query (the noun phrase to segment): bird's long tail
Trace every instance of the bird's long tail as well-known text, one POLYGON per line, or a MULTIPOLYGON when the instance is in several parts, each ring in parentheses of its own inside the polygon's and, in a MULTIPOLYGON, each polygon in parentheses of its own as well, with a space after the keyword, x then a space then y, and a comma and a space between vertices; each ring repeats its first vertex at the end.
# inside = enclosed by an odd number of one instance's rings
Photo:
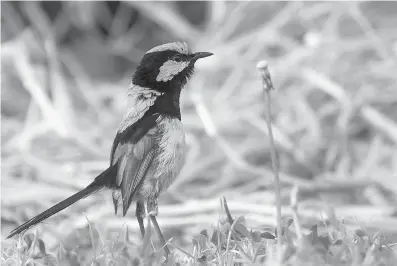
POLYGON ((10 232, 10 235, 6 238, 9 238, 24 231, 57 213, 73 204, 74 203, 80 200, 105 187, 112 187, 112 181, 117 173, 117 166, 113 165, 99 175, 95 179, 92 183, 82 190, 55 205, 19 226, 10 232))

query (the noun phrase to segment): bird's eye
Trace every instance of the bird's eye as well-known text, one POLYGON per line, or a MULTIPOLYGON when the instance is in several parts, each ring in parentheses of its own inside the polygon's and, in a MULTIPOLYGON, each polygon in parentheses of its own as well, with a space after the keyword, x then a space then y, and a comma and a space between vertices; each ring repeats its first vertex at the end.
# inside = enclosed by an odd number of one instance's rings
POLYGON ((172 58, 173 61, 180 62, 182 61, 182 56, 178 54, 176 56, 175 54, 172 58))

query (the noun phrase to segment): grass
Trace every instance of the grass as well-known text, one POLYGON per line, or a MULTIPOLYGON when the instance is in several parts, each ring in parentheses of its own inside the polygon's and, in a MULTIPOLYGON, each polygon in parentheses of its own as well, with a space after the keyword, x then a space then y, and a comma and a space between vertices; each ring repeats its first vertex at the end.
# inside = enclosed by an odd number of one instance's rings
MULTIPOLYGON (((30 233, 13 242, 13 246, 3 251, 3 265, 25 265, 33 262, 39 265, 135 265, 157 265, 166 260, 161 249, 153 250, 150 239, 151 227, 148 222, 147 236, 140 245, 130 240, 130 232, 127 226, 120 237, 120 232, 112 236, 108 232, 104 233, 99 231, 94 224, 89 223, 89 229, 79 237, 79 244, 71 250, 67 249, 60 243, 53 254, 47 253, 45 244, 40 236, 30 233), (90 242, 90 250, 86 251, 82 242, 90 242)), ((394 265, 397 254, 393 250, 394 246, 388 244, 386 237, 380 233, 373 234, 364 229, 350 230, 341 222, 336 219, 330 220, 326 223, 312 225, 308 232, 298 237, 290 227, 294 220, 288 218, 283 226, 281 237, 283 243, 281 257, 284 265, 394 265)), ((217 226, 209 230, 205 229, 191 238, 193 249, 187 251, 170 241, 170 245, 174 248, 174 252, 170 254, 166 263, 168 265, 199 265, 203 264, 230 265, 276 265, 277 260, 275 239, 278 234, 265 229, 254 230, 247 228, 243 215, 234 219, 227 206, 225 198, 222 203, 225 211, 225 218, 219 220, 217 226)), ((66 238, 65 242, 71 240, 66 238)))
POLYGON ((176 182, 160 199, 158 220, 172 251, 167 264, 277 265, 276 205, 268 129, 260 75, 255 67, 261 59, 268 62, 274 87, 271 102, 273 136, 279 159, 282 214, 282 256, 284 265, 392 265, 396 259, 396 214, 397 130, 396 106, 397 36, 395 32, 395 3, 269 2, 217 2, 205 3, 164 3, 122 2, 119 6, 97 2, 53 4, 28 3, 16 4, 2 2, 2 85, 1 227, 2 243, 2 265, 26 265, 30 259, 39 264, 60 265, 93 264, 97 265, 158 264, 165 259, 154 233, 141 241, 133 211, 124 218, 114 216, 110 195, 93 195, 34 228, 19 239, 3 240, 12 228, 85 186, 108 165, 108 156, 115 130, 125 110, 125 99, 131 74, 145 50, 157 44, 175 40, 187 40, 193 51, 210 51, 216 55, 197 65, 197 71, 182 95, 182 110, 189 148, 187 162, 176 182))

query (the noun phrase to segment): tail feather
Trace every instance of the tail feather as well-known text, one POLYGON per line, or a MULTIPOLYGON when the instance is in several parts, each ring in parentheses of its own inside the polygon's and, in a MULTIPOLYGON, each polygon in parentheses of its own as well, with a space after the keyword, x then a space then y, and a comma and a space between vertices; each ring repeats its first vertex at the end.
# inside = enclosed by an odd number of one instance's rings
POLYGON ((104 187, 111 187, 113 178, 115 177, 117 169, 117 165, 113 165, 103 172, 89 185, 84 189, 80 191, 66 199, 53 206, 47 210, 34 217, 28 221, 11 231, 7 239, 26 230, 35 225, 68 207, 74 203, 88 196, 104 187))

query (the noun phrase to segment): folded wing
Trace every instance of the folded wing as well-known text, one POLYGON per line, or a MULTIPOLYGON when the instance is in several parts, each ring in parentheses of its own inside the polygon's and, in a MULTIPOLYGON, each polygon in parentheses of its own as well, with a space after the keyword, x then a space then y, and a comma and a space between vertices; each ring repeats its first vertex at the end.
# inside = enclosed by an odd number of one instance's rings
MULTIPOLYGON (((140 120, 118 133, 113 144, 111 160, 113 165, 118 161, 118 171, 116 181, 117 188, 121 190, 121 196, 123 208, 123 215, 125 215, 128 210, 137 191, 145 178, 151 166, 156 154, 156 135, 157 131, 156 120, 159 116, 154 114, 154 115, 143 116, 140 120)), ((113 198, 115 211, 117 214, 118 197, 117 193, 113 193, 113 198)))

